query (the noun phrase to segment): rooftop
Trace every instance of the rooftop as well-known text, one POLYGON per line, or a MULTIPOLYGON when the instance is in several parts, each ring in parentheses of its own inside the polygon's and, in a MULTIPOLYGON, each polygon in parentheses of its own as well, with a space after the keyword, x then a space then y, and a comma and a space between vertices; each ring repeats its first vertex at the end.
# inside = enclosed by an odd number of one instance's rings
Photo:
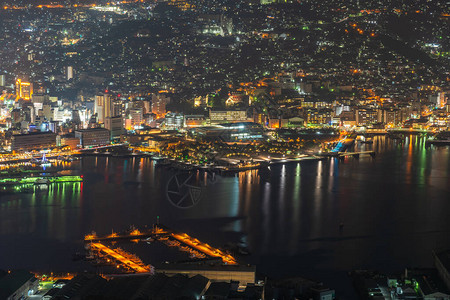
POLYGON ((0 270, 0 299, 5 299, 16 291, 23 285, 30 280, 37 280, 33 274, 29 272, 24 270, 20 270, 5 272, 2 270, 0 270))

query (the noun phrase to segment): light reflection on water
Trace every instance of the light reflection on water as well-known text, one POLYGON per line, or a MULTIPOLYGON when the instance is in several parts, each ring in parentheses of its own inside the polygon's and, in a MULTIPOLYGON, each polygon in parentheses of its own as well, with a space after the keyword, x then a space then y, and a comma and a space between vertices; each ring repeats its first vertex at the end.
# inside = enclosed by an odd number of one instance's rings
MULTIPOLYGON (((62 247, 51 247, 62 243, 71 249, 81 248, 83 235, 93 230, 101 234, 128 229, 131 224, 142 227, 154 223, 158 215, 162 223, 201 238, 219 246, 233 239, 237 243, 244 235, 252 254, 248 261, 258 264, 261 271, 269 274, 292 275, 302 274, 325 279, 330 273, 360 268, 394 269, 406 266, 431 266, 431 249, 450 248, 450 220, 447 216, 450 210, 449 191, 450 152, 448 147, 425 147, 425 137, 409 135, 403 140, 392 140, 376 136, 373 145, 361 145, 361 150, 375 149, 377 153, 375 160, 368 157, 324 160, 270 166, 272 170, 242 172, 237 176, 219 176, 216 182, 206 184, 200 203, 191 209, 179 210, 166 200, 165 186, 175 171, 157 167, 155 162, 142 158, 123 159, 99 157, 89 157, 71 164, 71 168, 80 169, 86 181, 81 183, 55 185, 33 194, 2 195, 0 199, 0 252, 7 254, 0 257, 0 269, 17 265, 49 268, 49 263, 40 266, 38 256, 32 250, 41 239, 50 244, 47 256, 54 256, 62 247), (8 248, 13 235, 18 235, 13 244, 29 250, 24 258, 25 252, 19 252, 20 256, 8 248), (341 221, 345 226, 339 230, 341 221)), ((70 269, 73 263, 67 258, 62 265, 70 269)), ((205 182, 204 174, 199 172, 197 180, 205 182)))

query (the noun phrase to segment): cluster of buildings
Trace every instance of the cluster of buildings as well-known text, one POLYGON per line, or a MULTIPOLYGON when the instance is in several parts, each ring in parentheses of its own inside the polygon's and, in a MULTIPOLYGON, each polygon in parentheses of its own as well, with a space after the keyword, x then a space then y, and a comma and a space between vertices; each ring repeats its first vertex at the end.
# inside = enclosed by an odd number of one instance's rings
POLYGON ((395 300, 408 299, 443 300, 450 299, 450 278, 449 274, 450 266, 450 251, 447 250, 433 253, 435 268, 407 269, 401 274, 395 275, 385 275, 370 271, 357 271, 353 272, 354 285, 362 299, 391 299, 395 300))
POLYGON ((344 7, 340 1, 328 0, 326 4, 306 0, 303 6, 295 1, 239 1, 238 5, 225 1, 169 1, 105 3, 101 1, 77 5, 67 3, 54 6, 32 3, 28 5, 6 4, 0 14, 0 53, 2 60, 0 71, 0 115, 1 147, 6 150, 24 149, 20 144, 33 145, 33 136, 23 137, 29 133, 54 133, 48 146, 88 147, 119 140, 125 135, 144 129, 179 130, 238 122, 254 122, 266 129, 333 126, 339 128, 372 127, 381 129, 395 127, 444 130, 450 126, 448 66, 448 38, 443 29, 449 17, 442 13, 441 3, 427 3, 414 10, 392 0, 383 4, 350 2, 344 7), (405 19, 414 26, 416 34, 412 37, 394 25, 401 19, 405 19), (92 140, 82 135, 93 129, 104 133, 104 137, 92 140))
POLYGON ((0 296, 4 299, 12 300, 25 299, 118 299, 190 299, 194 300, 203 299, 271 299, 298 299, 331 300, 335 299, 335 291, 328 288, 320 283, 301 278, 296 278, 255 282, 253 270, 253 279, 249 282, 242 282, 238 280, 225 280, 237 273, 243 273, 238 270, 231 270, 225 274, 222 270, 218 270, 216 275, 207 274, 203 275, 196 271, 186 271, 177 273, 159 272, 155 275, 143 274, 137 274, 133 276, 103 276, 86 273, 77 275, 72 278, 66 278, 49 281, 44 277, 42 282, 31 273, 26 271, 16 271, 0 272, 0 296), (218 273, 222 273, 222 279, 218 278, 218 273))
POLYGON ((298 129, 309 127, 330 127, 350 129, 361 128, 371 128, 382 129, 403 127, 424 130, 443 130, 450 127, 450 104, 447 91, 431 92, 425 97, 407 102, 396 102, 389 98, 359 100, 352 97, 329 101, 316 99, 312 86, 305 77, 290 77, 286 74, 269 80, 262 80, 253 86, 249 84, 235 93, 230 93, 223 106, 219 109, 212 106, 207 102, 197 98, 195 103, 199 109, 195 114, 167 111, 166 106, 171 104, 171 98, 165 93, 152 94, 151 99, 139 100, 130 100, 108 92, 98 93, 91 101, 75 102, 65 101, 39 93, 33 93, 30 100, 22 98, 3 101, 3 147, 14 151, 65 146, 76 148, 104 145, 114 142, 127 140, 126 136, 147 129, 157 129, 163 131, 189 132, 198 135, 206 134, 210 136, 224 129, 242 129, 242 136, 247 135, 250 140, 263 138, 263 131, 283 128, 298 129), (288 81, 290 86, 280 89, 284 81, 288 81), (251 128, 258 128, 257 137, 252 132, 251 128), (298 94, 293 94, 300 88, 307 87, 298 94), (283 97, 283 93, 290 94, 290 97, 283 97))
MULTIPOLYGON (((157 128, 164 121, 166 103, 170 103, 170 98, 163 94, 153 95, 152 100, 132 101, 115 96, 114 98, 107 92, 96 94, 92 101, 80 102, 63 100, 39 92, 31 93, 30 99, 22 98, 18 92, 16 97, 2 99, 1 120, 1 129, 3 136, 1 143, 4 149, 9 149, 13 151, 55 147, 60 146, 68 146, 72 148, 105 145, 113 141, 119 141, 121 136, 127 132, 141 129, 145 126, 157 128)), ((181 121, 182 125, 177 122, 172 125, 169 113, 167 128, 182 128, 184 124, 184 116, 181 121)), ((19 84, 24 82, 18 79, 19 84)), ((21 87, 16 86, 17 90, 21 87)))

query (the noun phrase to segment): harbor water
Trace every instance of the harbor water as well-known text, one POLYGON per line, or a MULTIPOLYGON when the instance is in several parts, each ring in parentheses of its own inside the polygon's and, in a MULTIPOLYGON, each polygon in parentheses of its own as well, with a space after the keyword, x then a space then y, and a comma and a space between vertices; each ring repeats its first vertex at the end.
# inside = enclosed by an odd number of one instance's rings
POLYGON ((159 218, 161 223, 219 247, 229 244, 240 244, 248 247, 250 255, 243 257, 246 262, 256 264, 261 275, 272 277, 301 276, 324 282, 344 298, 351 299, 353 295, 347 272, 356 269, 374 269, 386 272, 400 271, 406 267, 432 267, 431 251, 450 248, 450 175, 450 147, 425 146, 425 137, 408 135, 402 141, 376 136, 373 144, 361 144, 360 150, 376 150, 376 159, 368 157, 320 160, 271 165, 270 169, 247 171, 235 175, 219 176, 196 171, 189 174, 159 166, 149 158, 86 157, 78 161, 64 164, 65 174, 83 174, 83 182, 51 184, 31 192, 0 195, 0 269, 21 268, 37 271, 81 271, 87 268, 86 264, 72 261, 73 253, 83 250, 83 236, 92 231, 102 234, 126 230, 132 225, 139 227, 151 226, 159 218), (187 193, 191 202, 186 204, 175 197, 173 182, 185 177, 192 186, 185 186, 180 193, 187 193))

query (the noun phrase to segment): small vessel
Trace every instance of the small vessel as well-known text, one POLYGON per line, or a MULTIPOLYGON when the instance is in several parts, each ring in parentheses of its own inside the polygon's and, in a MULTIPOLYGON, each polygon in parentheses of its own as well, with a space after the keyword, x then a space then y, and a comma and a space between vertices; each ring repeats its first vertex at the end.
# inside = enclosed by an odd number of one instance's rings
POLYGON ((156 240, 151 237, 147 237, 149 238, 141 239, 141 241, 148 243, 146 244, 150 244, 156 240))

